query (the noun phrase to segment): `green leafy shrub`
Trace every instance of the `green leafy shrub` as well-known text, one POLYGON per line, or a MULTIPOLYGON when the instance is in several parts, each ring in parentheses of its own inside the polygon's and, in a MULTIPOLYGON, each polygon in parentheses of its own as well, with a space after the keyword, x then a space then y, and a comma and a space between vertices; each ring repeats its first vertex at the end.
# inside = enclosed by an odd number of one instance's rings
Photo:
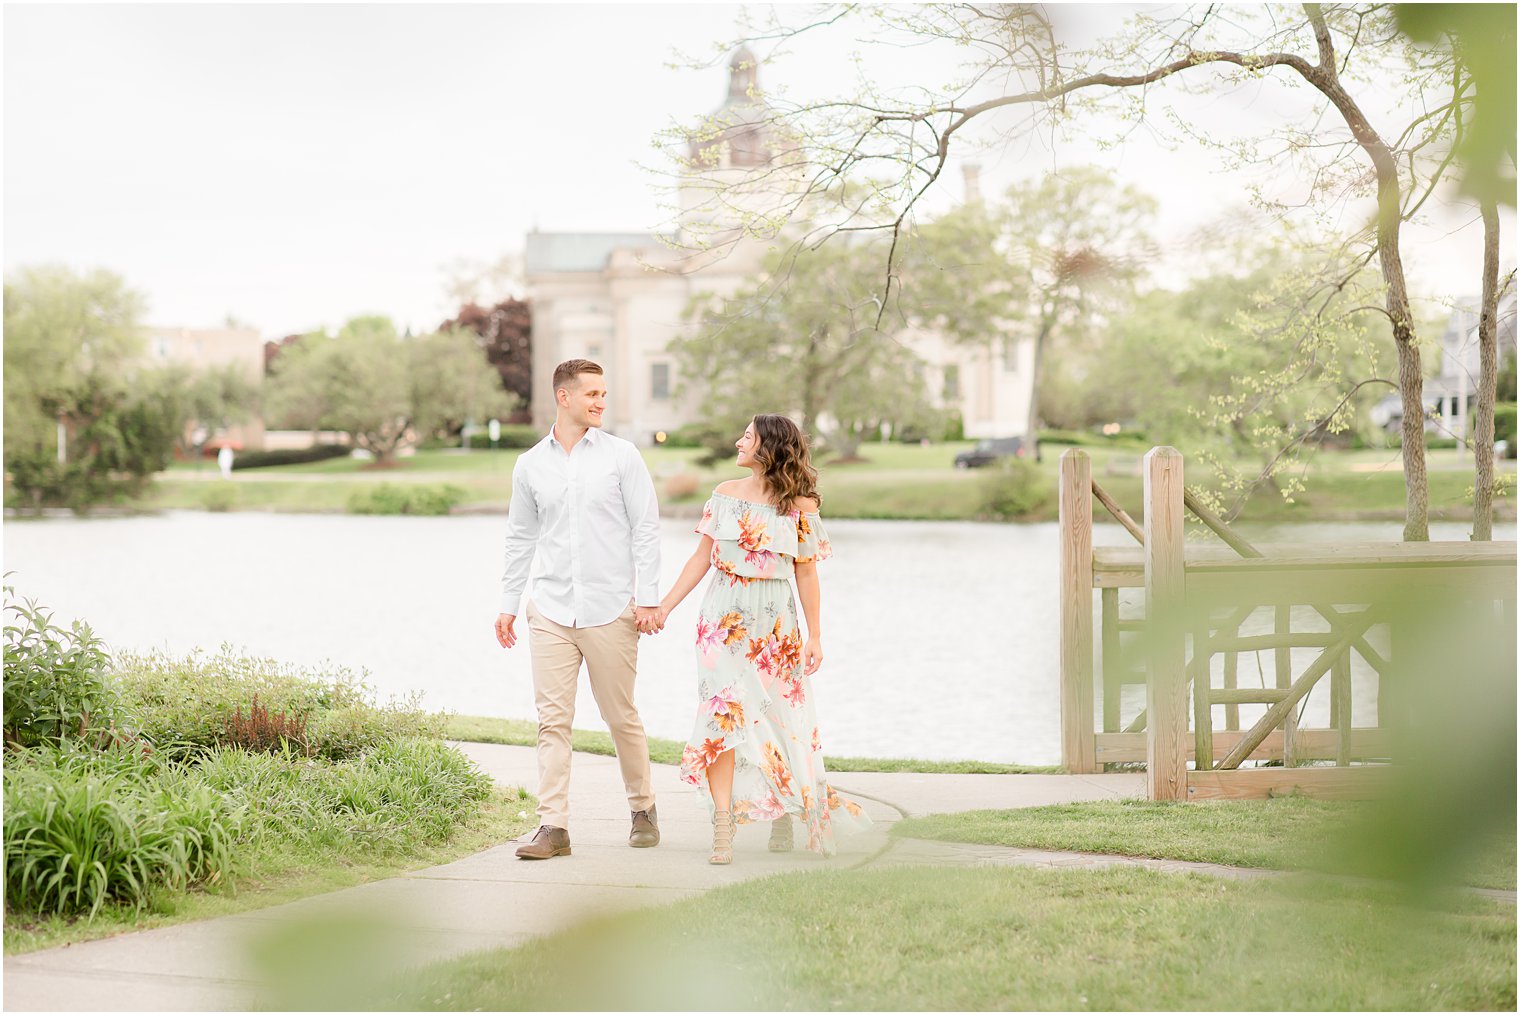
POLYGON ((1014 519, 1033 513, 1048 504, 1054 492, 1051 483, 1033 462, 1023 458, 1007 457, 987 469, 980 481, 980 507, 983 514, 996 519, 1014 519))
POLYGON ((97 752, 71 745, 11 751, 4 762, 6 901, 11 911, 93 915, 104 904, 144 907, 157 892, 233 885, 237 876, 262 869, 279 869, 294 852, 347 857, 362 849, 372 854, 407 850, 446 839, 491 794, 492 781, 459 752, 440 741, 413 737, 376 743, 367 753, 340 762, 321 762, 291 752, 265 753, 234 747, 218 748, 190 762, 119 744, 97 752))
MULTIPOLYGON (((526 449, 538 443, 545 435, 544 431, 530 424, 508 424, 501 427, 500 436, 494 447, 501 449, 526 449)), ((469 446, 473 449, 491 449, 492 445, 488 433, 477 433, 472 435, 469 446)))
POLYGON ((348 511, 357 514, 404 515, 447 515, 452 508, 463 501, 467 491, 452 484, 432 485, 398 485, 381 483, 369 488, 356 491, 348 500, 348 511))
POLYGON ((84 736, 93 731, 109 729, 113 724, 116 697, 106 675, 111 658, 103 642, 97 638, 87 623, 76 620, 68 631, 51 623, 52 615, 30 599, 16 601, 12 586, 5 586, 5 610, 15 621, 5 625, 4 694, 4 735, 7 743, 26 746, 84 736))
POLYGON ((234 456, 233 470, 241 470, 315 462, 347 457, 351 454, 351 449, 345 445, 317 444, 305 449, 278 449, 240 452, 234 456))
POLYGON ((52 674, 64 672, 75 648, 87 655, 91 702, 60 709, 44 697, 20 729, 40 744, 4 752, 5 899, 9 913, 93 917, 103 906, 141 908, 161 893, 230 885, 244 872, 279 872, 314 858, 343 862, 359 852, 402 852, 445 839, 475 815, 492 790, 491 779, 439 738, 447 716, 422 712, 416 696, 382 705, 350 670, 332 667, 313 670, 233 654, 226 646, 216 655, 119 654, 109 676, 104 648, 86 629, 69 637, 30 602, 15 610, 25 622, 8 635, 7 678, 7 724, 25 713, 16 694, 23 665, 52 674), (91 728, 89 709, 110 698, 117 717, 139 734, 78 741, 72 731, 91 728))
POLYGON ((49 747, 11 752, 6 758, 4 788, 5 884, 7 909, 64 914, 93 913, 109 901, 141 908, 157 890, 232 880, 234 841, 239 835, 243 811, 235 801, 200 783, 166 771, 163 761, 132 746, 113 746, 94 752, 49 747))
POLYGON ((224 645, 215 656, 198 650, 180 658, 160 652, 118 654, 116 672, 124 720, 155 747, 174 756, 193 756, 228 744, 227 723, 257 699, 262 708, 304 720, 307 751, 316 756, 333 759, 349 757, 393 738, 441 736, 445 715, 425 713, 414 696, 380 705, 360 677, 345 667, 330 666, 308 668, 240 655, 224 645))
POLYGON ((668 433, 664 446, 676 448, 698 448, 704 446, 703 440, 704 434, 701 424, 686 424, 668 433))
POLYGON ((172 403, 146 390, 128 391, 117 377, 92 374, 64 396, 69 409, 66 441, 67 461, 58 463, 53 444, 5 447, 6 469, 10 474, 9 501, 19 508, 68 507, 82 514, 95 505, 123 503, 141 495, 155 474, 170 466, 176 434, 183 424, 172 403))
POLYGON ((377 744, 371 751, 346 761, 325 764, 286 754, 263 754, 235 748, 220 749, 201 760, 196 771, 205 785, 236 800, 253 804, 243 837, 260 848, 276 850, 296 845, 341 853, 361 845, 371 849, 402 849, 446 838, 490 794, 492 782, 461 753, 440 741, 409 738, 377 744))
POLYGON ((213 512, 227 512, 236 506, 238 499, 237 488, 231 484, 223 483, 215 483, 207 487, 203 492, 201 500, 205 510, 213 512))
POLYGON ((1088 431, 1072 430, 1041 430, 1037 438, 1040 444, 1065 445, 1080 447, 1118 447, 1148 450, 1149 445, 1144 433, 1137 430, 1130 430, 1110 435, 1088 431))

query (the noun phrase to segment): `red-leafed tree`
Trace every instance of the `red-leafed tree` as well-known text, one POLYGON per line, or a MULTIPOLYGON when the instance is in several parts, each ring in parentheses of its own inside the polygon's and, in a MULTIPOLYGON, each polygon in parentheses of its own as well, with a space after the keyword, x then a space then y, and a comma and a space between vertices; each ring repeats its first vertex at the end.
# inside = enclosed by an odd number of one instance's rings
POLYGON ((475 333, 488 360, 501 376, 503 389, 519 398, 518 407, 513 413, 511 422, 527 422, 531 419, 530 406, 532 383, 531 310, 529 302, 513 298, 508 298, 490 307, 483 307, 471 302, 462 306, 456 318, 444 322, 438 330, 466 329, 475 333))

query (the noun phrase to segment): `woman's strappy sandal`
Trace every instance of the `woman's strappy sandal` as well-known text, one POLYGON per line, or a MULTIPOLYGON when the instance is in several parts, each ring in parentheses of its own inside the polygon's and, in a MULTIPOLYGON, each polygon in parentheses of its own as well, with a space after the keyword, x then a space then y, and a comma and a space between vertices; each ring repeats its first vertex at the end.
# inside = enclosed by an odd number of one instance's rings
POLYGON ((713 845, 709 860, 711 865, 728 865, 733 861, 733 842, 736 830, 736 824, 732 812, 727 810, 721 810, 714 813, 713 824, 713 845))
POLYGON ((771 822, 771 827, 768 847, 770 851, 779 853, 792 851, 794 847, 793 832, 793 824, 790 815, 786 815, 771 822))

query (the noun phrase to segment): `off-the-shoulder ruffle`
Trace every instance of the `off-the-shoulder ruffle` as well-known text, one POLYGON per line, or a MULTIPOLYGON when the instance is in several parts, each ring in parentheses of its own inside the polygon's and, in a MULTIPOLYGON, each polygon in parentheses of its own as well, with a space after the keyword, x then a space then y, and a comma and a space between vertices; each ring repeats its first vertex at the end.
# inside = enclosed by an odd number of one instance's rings
POLYGON ((736 543, 745 551, 766 551, 806 562, 827 559, 832 552, 818 512, 780 513, 771 505, 746 500, 715 492, 707 502, 695 532, 711 536, 715 541, 736 543))

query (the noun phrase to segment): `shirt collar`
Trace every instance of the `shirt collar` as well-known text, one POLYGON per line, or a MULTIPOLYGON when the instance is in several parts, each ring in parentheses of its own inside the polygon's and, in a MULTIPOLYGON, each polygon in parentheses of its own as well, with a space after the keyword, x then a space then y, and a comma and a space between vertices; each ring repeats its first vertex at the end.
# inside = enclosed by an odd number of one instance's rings
MULTIPOLYGON (((590 427, 582 439, 590 445, 595 445, 601 437, 601 429, 596 427, 590 427)), ((543 440, 544 443, 558 443, 556 438, 555 425, 551 423, 551 428, 543 440)))

